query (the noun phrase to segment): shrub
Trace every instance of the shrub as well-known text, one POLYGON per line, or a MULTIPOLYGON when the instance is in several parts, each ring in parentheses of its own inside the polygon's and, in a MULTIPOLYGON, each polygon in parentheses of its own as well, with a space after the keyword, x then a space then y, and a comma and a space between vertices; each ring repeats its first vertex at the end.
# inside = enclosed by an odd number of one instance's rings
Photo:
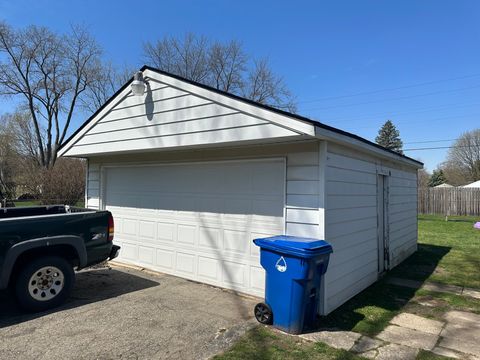
POLYGON ((84 196, 85 182, 85 174, 86 168, 84 160, 76 159, 69 159, 59 158, 56 162, 53 168, 41 170, 41 188, 39 198, 42 204, 59 204, 74 205, 84 196))

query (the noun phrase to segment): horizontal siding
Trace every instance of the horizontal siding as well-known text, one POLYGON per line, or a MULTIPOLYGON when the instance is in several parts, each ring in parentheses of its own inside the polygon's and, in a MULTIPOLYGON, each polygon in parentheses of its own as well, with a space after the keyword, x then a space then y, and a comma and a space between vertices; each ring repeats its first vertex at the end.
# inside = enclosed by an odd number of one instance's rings
POLYGON ((390 211, 389 218, 391 266, 395 266, 416 249, 416 230, 417 226, 416 207, 416 170, 403 168, 397 164, 388 162, 329 143, 328 148, 326 176, 326 237, 332 244, 334 251, 325 279, 325 289, 326 313, 330 312, 378 279, 377 192, 377 173, 388 174, 390 211))
POLYGON ((147 149, 158 149, 184 147, 233 142, 245 141, 269 138, 280 138, 298 135, 292 131, 270 124, 262 124, 262 125, 234 128, 212 130, 205 132, 197 132, 168 136, 155 136, 151 137, 145 136, 133 139, 122 141, 109 141, 106 135, 103 143, 76 145, 68 152, 72 156, 77 155, 129 151, 139 151, 147 149))
POLYGON ((287 183, 287 193, 293 195, 319 195, 319 184, 318 180, 288 180, 287 183))
MULTIPOLYGON (((281 138, 300 136, 297 132, 288 129, 256 116, 251 115, 237 109, 225 106, 194 94, 161 83, 151 82, 156 87, 149 90, 141 97, 129 96, 122 99, 92 127, 87 132, 68 152, 69 156, 132 151, 171 148, 254 140, 262 140, 270 138, 281 138)), ((302 164, 302 153, 293 161, 302 164)), ((310 178, 304 178, 299 174, 300 179, 310 180, 310 178)))
POLYGON ((214 118, 219 116, 238 113, 239 112, 216 104, 207 103, 196 106, 192 106, 187 108, 167 110, 157 114, 152 114, 152 119, 148 122, 145 121, 145 115, 117 119, 106 122, 102 121, 96 124, 89 132, 89 134, 94 134, 103 133, 111 131, 123 130, 131 128, 139 128, 163 124, 174 123, 199 119, 203 119, 214 118))
POLYGON ((327 311, 330 311, 340 305, 359 291, 358 285, 363 283, 370 284, 370 279, 376 279, 378 266, 377 223, 377 179, 375 163, 361 160, 328 152, 327 158, 326 181, 327 204, 326 217, 326 226, 327 238, 332 244, 334 251, 326 277, 326 292, 327 311))
POLYGON ((86 195, 86 208, 99 209, 100 207, 100 168, 98 164, 91 164, 89 161, 88 166, 87 172, 86 195))
POLYGON ((417 172, 410 172, 397 169, 390 169, 391 176, 389 177, 390 195, 389 233, 390 247, 390 263, 391 267, 396 266, 417 250, 417 239, 418 235, 417 222, 417 172))
POLYGON ((319 224, 319 216, 318 209, 310 209, 290 208, 286 208, 286 218, 287 222, 297 223, 310 224, 319 224))
POLYGON ((127 141, 132 139, 148 137, 160 137, 173 136, 183 134, 212 131, 215 130, 258 125, 267 124, 267 122, 237 113, 238 114, 223 115, 215 117, 198 119, 173 123, 151 125, 138 128, 134 128, 119 130, 107 131, 106 133, 88 134, 77 143, 78 145, 102 143, 108 140, 108 142, 119 141, 127 141))
POLYGON ((377 280, 377 274, 373 274, 372 272, 369 272, 359 280, 355 282, 347 281, 352 284, 348 287, 343 287, 333 294, 327 298, 326 308, 332 310, 336 308, 341 304, 347 301, 354 296, 372 284, 377 280))
POLYGON ((310 151, 294 153, 289 154, 287 160, 287 183, 286 206, 286 233, 289 235, 309 237, 319 237, 320 231, 319 225, 320 221, 319 214, 319 149, 317 143, 310 151))

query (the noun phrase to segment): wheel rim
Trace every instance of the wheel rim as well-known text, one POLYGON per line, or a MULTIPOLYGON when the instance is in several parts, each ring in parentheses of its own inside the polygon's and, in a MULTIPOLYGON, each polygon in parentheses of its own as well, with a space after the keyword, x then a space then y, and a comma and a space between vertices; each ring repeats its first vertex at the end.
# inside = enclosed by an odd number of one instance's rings
POLYGON ((34 272, 29 281, 28 290, 31 297, 38 301, 48 301, 56 297, 60 293, 64 286, 64 275, 62 271, 56 267, 52 266, 46 266, 48 267, 43 267, 34 272))
POLYGON ((270 309, 269 309, 265 306, 260 304, 256 306, 255 311, 255 316, 257 320, 261 323, 267 323, 270 321, 271 315, 270 309))

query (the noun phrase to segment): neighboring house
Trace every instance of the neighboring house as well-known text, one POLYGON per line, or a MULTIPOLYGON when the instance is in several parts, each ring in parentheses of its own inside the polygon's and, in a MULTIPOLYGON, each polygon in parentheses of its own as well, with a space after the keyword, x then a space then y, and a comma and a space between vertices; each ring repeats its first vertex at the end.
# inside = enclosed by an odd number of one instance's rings
POLYGON ((446 183, 442 183, 444 184, 441 184, 433 187, 436 188, 451 188, 455 187, 451 185, 446 183))
POLYGON ((462 186, 464 188, 480 188, 480 180, 479 180, 477 181, 476 181, 472 183, 462 186))
POLYGON ((334 250, 322 291, 320 314, 327 314, 378 279, 381 273, 397 265, 417 249, 417 170, 423 166, 420 162, 388 150, 360 137, 303 117, 278 110, 148 67, 140 69, 148 83, 144 96, 132 95, 131 80, 75 132, 60 150, 60 156, 88 158, 86 201, 87 207, 111 210, 115 219, 116 241, 122 248, 119 260, 182 277, 259 296, 264 294, 264 271, 259 263, 259 249, 251 242, 254 238, 282 234, 325 239, 331 243, 334 250))

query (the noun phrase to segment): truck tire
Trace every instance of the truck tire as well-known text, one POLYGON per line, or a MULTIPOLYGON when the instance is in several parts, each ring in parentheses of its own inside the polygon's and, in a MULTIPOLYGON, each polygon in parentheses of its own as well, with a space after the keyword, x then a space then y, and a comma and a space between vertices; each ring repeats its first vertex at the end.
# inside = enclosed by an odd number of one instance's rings
POLYGON ((44 256, 36 259, 26 264, 19 272, 15 282, 15 293, 20 306, 26 310, 34 312, 46 310, 58 306, 64 302, 69 295, 73 287, 75 279, 75 274, 72 266, 65 258, 54 256, 44 256))

